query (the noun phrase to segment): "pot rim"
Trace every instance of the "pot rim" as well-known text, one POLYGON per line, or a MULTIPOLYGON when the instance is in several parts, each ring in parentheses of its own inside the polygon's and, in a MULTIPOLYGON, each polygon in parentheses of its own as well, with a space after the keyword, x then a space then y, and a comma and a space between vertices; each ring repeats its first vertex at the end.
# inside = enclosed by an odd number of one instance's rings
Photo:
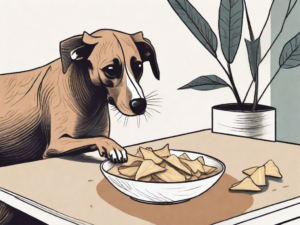
POLYGON ((212 109, 215 110, 230 112, 234 112, 249 113, 267 112, 270 111, 276 111, 276 108, 269 106, 264 105, 260 105, 258 104, 256 108, 256 111, 251 111, 251 109, 253 105, 252 103, 245 103, 242 105, 247 106, 243 108, 239 107, 237 103, 228 103, 226 104, 221 104, 213 106, 212 109))

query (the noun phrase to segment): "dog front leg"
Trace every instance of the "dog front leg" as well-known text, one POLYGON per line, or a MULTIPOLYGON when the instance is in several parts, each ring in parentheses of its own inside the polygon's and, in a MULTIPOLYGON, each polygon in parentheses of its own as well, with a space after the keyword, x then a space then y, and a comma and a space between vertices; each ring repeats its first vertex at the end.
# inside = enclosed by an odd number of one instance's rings
POLYGON ((127 162, 127 154, 126 150, 121 147, 121 146, 111 139, 105 137, 101 137, 81 139, 76 139, 69 137, 63 137, 51 142, 49 146, 44 153, 43 158, 48 158, 57 156, 61 156, 68 155, 72 153, 80 153, 86 152, 93 151, 98 149, 100 156, 104 157, 109 158, 115 163, 120 162, 127 162))

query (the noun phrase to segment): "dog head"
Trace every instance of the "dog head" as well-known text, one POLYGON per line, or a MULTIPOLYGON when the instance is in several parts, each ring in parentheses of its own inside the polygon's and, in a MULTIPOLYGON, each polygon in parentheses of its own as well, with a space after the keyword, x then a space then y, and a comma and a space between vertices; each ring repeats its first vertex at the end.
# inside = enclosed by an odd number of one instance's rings
POLYGON ((63 73, 66 73, 71 64, 81 61, 89 61, 90 65, 88 70, 91 82, 95 85, 100 86, 105 86, 108 94, 107 98, 109 103, 113 105, 123 114, 129 116, 141 115, 146 111, 147 103, 143 91, 139 83, 143 73, 143 62, 149 61, 155 78, 159 80, 159 70, 156 58, 156 53, 150 41, 143 37, 143 33, 139 32, 134 34, 128 34, 112 30, 99 30, 90 35, 85 32, 81 35, 70 38, 61 42, 60 49, 63 73))

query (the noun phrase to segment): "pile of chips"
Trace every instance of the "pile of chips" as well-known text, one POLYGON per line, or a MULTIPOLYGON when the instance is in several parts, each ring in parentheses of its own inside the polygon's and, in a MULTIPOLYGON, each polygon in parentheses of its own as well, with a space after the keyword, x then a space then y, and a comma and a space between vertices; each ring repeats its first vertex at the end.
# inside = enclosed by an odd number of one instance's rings
POLYGON ((146 148, 140 147, 135 155, 128 154, 128 161, 124 163, 119 166, 115 166, 108 171, 110 173, 117 176, 122 177, 129 179, 141 181, 156 182, 180 182, 197 180, 206 178, 214 175, 218 173, 217 169, 218 168, 206 165, 205 164, 203 157, 198 157, 197 159, 191 160, 185 152, 179 157, 170 154, 169 143, 162 148, 158 150, 154 150, 148 147, 146 148))
POLYGON ((259 186, 266 186, 266 181, 265 177, 268 176, 278 178, 282 178, 282 176, 279 170, 279 169, 272 160, 267 161, 264 165, 258 167, 258 166, 253 167, 243 170, 243 174, 244 173, 249 176, 243 179, 243 180, 233 184, 230 190, 237 191, 256 191, 258 192, 262 190, 259 186))

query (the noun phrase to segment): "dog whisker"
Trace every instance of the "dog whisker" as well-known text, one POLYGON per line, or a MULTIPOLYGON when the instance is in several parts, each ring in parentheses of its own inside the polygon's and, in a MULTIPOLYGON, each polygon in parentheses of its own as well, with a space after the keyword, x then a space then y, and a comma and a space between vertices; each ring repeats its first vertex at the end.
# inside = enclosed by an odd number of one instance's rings
POLYGON ((121 118, 123 115, 121 114, 117 121, 118 122, 121 118))
POLYGON ((138 124, 138 128, 140 128, 140 114, 137 118, 138 124))
POLYGON ((147 102, 147 105, 151 104, 155 104, 160 105, 163 103, 161 102, 155 102, 149 101, 151 102, 147 102))
POLYGON ((161 105, 153 104, 146 104, 152 106, 163 107, 161 105))
POLYGON ((125 127, 126 117, 125 117, 123 125, 123 127, 125 127))
POLYGON ((148 111, 144 113, 146 113, 146 116, 147 114, 150 119, 152 116, 148 111))
POLYGON ((159 96, 159 93, 154 93, 152 94, 147 96, 146 99, 148 99, 159 96))
POLYGON ((158 104, 159 105, 163 102, 153 102, 151 101, 146 103, 148 104, 146 105, 151 104, 158 104))
POLYGON ((160 97, 159 96, 158 94, 154 94, 156 95, 152 95, 145 98, 148 99, 148 100, 156 97, 160 97))
POLYGON ((145 113, 144 116, 147 123, 148 121, 145 113))
POLYGON ((154 93, 158 91, 159 90, 154 90, 156 91, 153 91, 147 95, 145 96, 147 97, 154 93))
POLYGON ((128 118, 126 115, 125 117, 123 126, 126 127, 128 118))
POLYGON ((159 100, 148 99, 147 102, 161 102, 163 101, 159 100))
POLYGON ((152 108, 149 108, 149 110, 151 110, 155 111, 160 114, 162 114, 160 112, 152 108))
POLYGON ((110 109, 112 111, 118 111, 118 110, 115 106, 111 106, 110 109))
POLYGON ((162 100, 156 100, 148 99, 147 102, 162 102, 162 100))
POLYGON ((162 100, 162 98, 155 98, 151 99, 147 100, 149 101, 150 100, 150 101, 155 100, 162 100))
POLYGON ((146 99, 150 99, 158 96, 158 94, 154 94, 156 95, 153 95, 146 97, 146 99))

